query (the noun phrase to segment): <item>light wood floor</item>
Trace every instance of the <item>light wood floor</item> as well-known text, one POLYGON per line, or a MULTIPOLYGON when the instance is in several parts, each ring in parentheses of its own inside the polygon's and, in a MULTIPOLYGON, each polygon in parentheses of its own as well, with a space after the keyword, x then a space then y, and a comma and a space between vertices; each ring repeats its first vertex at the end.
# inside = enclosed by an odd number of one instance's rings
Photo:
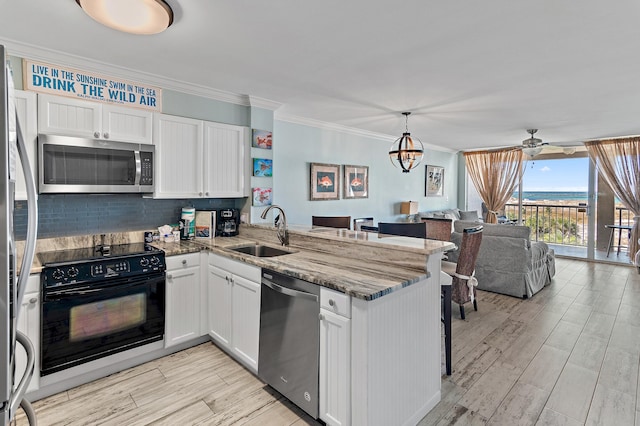
MULTIPOLYGON (((442 401, 421 421, 419 425, 597 425, 640 425, 640 394, 638 390, 640 351, 640 275, 631 267, 557 259, 557 273, 552 284, 527 301, 486 292, 479 292, 478 311, 467 305, 467 320, 461 321, 455 306, 453 324, 453 376, 443 376, 442 401)), ((262 426, 317 424, 311 418, 291 404, 209 342, 190 349, 122 372, 34 403, 40 425, 84 424, 143 425, 149 424, 188 425, 258 424, 262 426)), ((17 424, 26 424, 22 417, 17 424)))

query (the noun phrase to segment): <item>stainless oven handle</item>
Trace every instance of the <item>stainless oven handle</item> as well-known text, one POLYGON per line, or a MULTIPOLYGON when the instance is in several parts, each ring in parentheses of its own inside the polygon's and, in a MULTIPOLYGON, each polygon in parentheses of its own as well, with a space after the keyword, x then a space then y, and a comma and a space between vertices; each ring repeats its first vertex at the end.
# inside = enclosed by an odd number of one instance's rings
POLYGON ((313 294, 284 287, 281 286, 268 280, 263 277, 262 282, 264 285, 279 293, 293 297, 297 297, 309 299, 315 301, 319 300, 317 296, 313 294))
POLYGON ((141 151, 138 150, 134 151, 135 163, 136 170, 135 181, 135 185, 139 185, 140 183, 142 170, 141 167, 141 157, 140 152, 141 151))
MULTIPOLYGON (((114 289, 120 290, 136 286, 137 286, 148 281, 133 281, 126 284, 119 284, 112 286, 103 287, 95 288, 84 288, 76 290, 64 290, 51 291, 45 290, 44 294, 45 300, 52 300, 48 298, 54 298, 57 300, 66 299, 70 297, 80 296, 93 293, 111 290, 114 289)), ((164 276, 160 276, 158 278, 164 278, 164 276)))

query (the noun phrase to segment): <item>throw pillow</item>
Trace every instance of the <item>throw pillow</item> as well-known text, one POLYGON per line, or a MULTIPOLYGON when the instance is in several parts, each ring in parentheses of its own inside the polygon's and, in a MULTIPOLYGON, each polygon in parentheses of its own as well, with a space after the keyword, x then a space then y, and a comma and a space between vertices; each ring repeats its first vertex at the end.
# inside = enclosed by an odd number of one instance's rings
POLYGON ((474 221, 478 221, 479 219, 477 211, 460 211, 460 218, 461 220, 474 221))
POLYGON ((443 219, 445 218, 445 214, 438 213, 434 213, 432 217, 435 218, 443 219))

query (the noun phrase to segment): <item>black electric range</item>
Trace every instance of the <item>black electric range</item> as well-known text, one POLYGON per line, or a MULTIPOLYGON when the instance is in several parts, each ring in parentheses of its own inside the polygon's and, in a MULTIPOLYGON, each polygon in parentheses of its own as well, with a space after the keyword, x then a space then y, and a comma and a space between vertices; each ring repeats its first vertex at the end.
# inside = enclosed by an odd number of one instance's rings
POLYGON ((113 245, 108 248, 98 247, 91 247, 45 252, 38 253, 38 258, 43 266, 42 275, 42 282, 45 287, 59 286, 74 283, 86 283, 119 277, 126 277, 157 272, 164 272, 166 267, 164 251, 144 243, 132 243, 128 244, 113 245))

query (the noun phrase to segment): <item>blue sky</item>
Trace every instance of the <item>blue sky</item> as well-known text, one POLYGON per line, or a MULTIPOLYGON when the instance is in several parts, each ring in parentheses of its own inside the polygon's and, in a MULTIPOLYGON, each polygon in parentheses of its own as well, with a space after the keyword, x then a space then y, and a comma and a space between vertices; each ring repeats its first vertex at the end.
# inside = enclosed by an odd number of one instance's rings
POLYGON ((589 158, 579 158, 575 159, 541 160, 527 161, 523 182, 523 191, 557 191, 561 192, 570 191, 581 191, 586 192, 588 188, 589 158))

